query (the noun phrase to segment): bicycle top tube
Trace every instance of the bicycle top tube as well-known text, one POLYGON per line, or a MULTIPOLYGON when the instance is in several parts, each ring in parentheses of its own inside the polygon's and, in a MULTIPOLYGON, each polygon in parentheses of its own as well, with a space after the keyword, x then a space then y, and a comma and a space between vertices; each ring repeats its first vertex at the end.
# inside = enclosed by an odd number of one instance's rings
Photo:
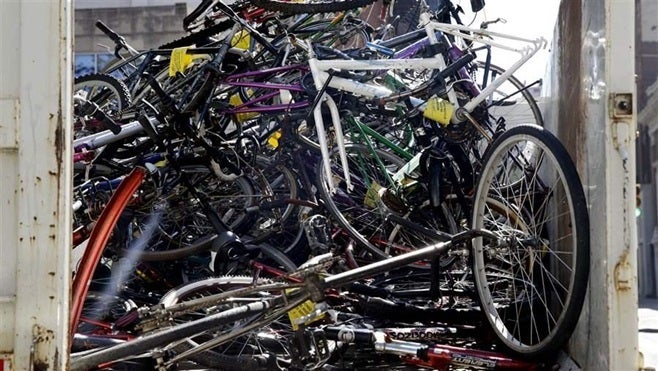
POLYGON ((249 71, 241 73, 237 73, 229 75, 225 79, 226 82, 231 82, 245 78, 248 78, 256 76, 266 76, 270 74, 274 74, 284 72, 295 70, 299 70, 303 72, 308 72, 309 69, 308 66, 301 64, 291 64, 293 65, 288 65, 269 68, 265 69, 261 69, 256 71, 249 71))
POLYGON ((474 238, 483 237, 494 239, 499 239, 494 233, 484 230, 467 230, 453 235, 450 240, 429 245, 425 247, 421 248, 366 265, 344 272, 324 278, 321 282, 322 288, 335 288, 347 285, 361 279, 374 276, 378 274, 389 272, 394 269, 403 267, 421 260, 429 259, 433 257, 440 256, 445 253, 456 244, 470 240, 474 238))

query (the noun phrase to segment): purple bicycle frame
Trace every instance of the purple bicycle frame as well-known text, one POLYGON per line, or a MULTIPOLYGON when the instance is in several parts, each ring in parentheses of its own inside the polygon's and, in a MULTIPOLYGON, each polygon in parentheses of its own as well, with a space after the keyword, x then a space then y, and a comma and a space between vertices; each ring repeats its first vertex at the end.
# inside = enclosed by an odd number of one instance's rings
POLYGON ((253 106, 259 103, 270 99, 279 94, 279 90, 283 90, 299 92, 303 92, 304 88, 299 84, 287 84, 263 82, 244 82, 239 80, 244 78, 248 78, 296 70, 304 71, 308 71, 308 67, 300 63, 295 65, 283 66, 263 70, 246 72, 245 73, 233 74, 227 77, 224 82, 232 86, 260 89, 271 89, 273 91, 229 109, 223 111, 227 114, 235 114, 259 112, 260 113, 277 113, 306 107, 310 105, 310 101, 306 101, 284 104, 276 104, 264 106, 253 106))

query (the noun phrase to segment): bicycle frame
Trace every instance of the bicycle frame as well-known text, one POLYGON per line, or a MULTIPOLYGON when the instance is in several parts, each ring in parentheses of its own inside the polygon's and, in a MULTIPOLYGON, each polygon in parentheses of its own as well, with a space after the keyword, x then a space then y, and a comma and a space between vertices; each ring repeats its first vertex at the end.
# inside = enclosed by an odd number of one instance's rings
MULTIPOLYGON (((74 140, 73 145, 75 153, 74 158, 74 162, 77 162, 83 159, 85 151, 91 151, 144 132, 143 126, 136 120, 122 125, 122 129, 119 134, 115 134, 108 130, 103 131, 80 138, 74 140)), ((154 125, 158 125, 159 123, 156 118, 148 117, 149 121, 154 125)))
POLYGON ((90 242, 85 251, 79 267, 72 284, 72 298, 70 329, 70 337, 73 338, 79 321, 85 299, 89 286, 88 284, 99 260, 102 252, 109 240, 112 231, 120 215, 143 180, 146 175, 146 169, 138 167, 133 170, 121 183, 117 189, 115 195, 104 209, 89 238, 90 242))
MULTIPOLYGON (((437 32, 453 35, 459 38, 518 53, 520 57, 511 67, 492 81, 472 99, 462 106, 458 102, 455 90, 448 89, 448 100, 456 109, 450 122, 459 122, 468 119, 476 126, 469 114, 516 71, 546 45, 546 39, 528 39, 486 30, 473 29, 463 26, 429 21, 429 15, 423 14, 420 21, 426 24, 425 29, 430 44, 438 44, 437 32), (493 40, 494 37, 510 40, 507 45, 493 40), (509 45, 513 42, 521 43, 523 47, 509 45)), ((380 99, 390 96, 394 93, 388 89, 378 85, 358 82, 350 79, 328 74, 333 70, 350 70, 363 71, 399 69, 411 69, 415 70, 432 69, 444 70, 448 63, 440 53, 432 57, 426 58, 358 60, 318 60, 309 43, 309 64, 316 88, 320 92, 324 85, 371 99, 380 99)), ((347 163, 344 138, 336 103, 328 94, 324 93, 320 100, 330 111, 343 170, 348 190, 352 189, 347 163)), ((321 103, 315 107, 313 112, 324 164, 324 170, 327 176, 329 189, 333 192, 335 188, 331 175, 329 153, 321 110, 321 103)))
POLYGON ((224 110, 223 113, 228 114, 236 114, 260 112, 265 113, 280 113, 309 106, 309 101, 295 102, 287 102, 279 104, 275 104, 264 107, 255 107, 255 105, 279 95, 283 91, 288 91, 303 92, 304 90, 300 84, 285 84, 262 82, 251 82, 240 81, 241 79, 250 78, 297 70, 306 71, 306 66, 300 65, 289 65, 261 70, 229 75, 222 83, 234 87, 242 87, 260 89, 271 89, 271 92, 243 103, 235 107, 224 110))
MULTIPOLYGON (((208 316, 201 319, 174 326, 166 330, 148 334, 124 343, 81 355, 71 360, 71 369, 86 369, 110 361, 146 351, 207 330, 215 326, 266 311, 279 303, 284 305, 274 310, 264 321, 268 323, 310 299, 316 302, 323 300, 326 289, 343 287, 361 279, 384 273, 423 260, 443 254, 455 244, 480 236, 492 237, 491 233, 484 231, 465 231, 453 236, 451 240, 430 245, 426 247, 328 277, 314 280, 307 280, 302 283, 297 282, 283 283, 279 286, 273 284, 270 288, 283 294, 274 301, 260 301, 208 316)), ((174 362, 190 355, 221 344, 263 324, 258 320, 238 330, 232 331, 178 355, 168 362, 174 362)), ((216 305, 220 299, 229 298, 231 291, 204 298, 211 305, 216 305)), ((179 309, 187 309, 192 305, 202 305, 203 300, 193 303, 181 303, 179 309)), ((268 285, 262 286, 249 286, 246 290, 266 290, 268 285)))

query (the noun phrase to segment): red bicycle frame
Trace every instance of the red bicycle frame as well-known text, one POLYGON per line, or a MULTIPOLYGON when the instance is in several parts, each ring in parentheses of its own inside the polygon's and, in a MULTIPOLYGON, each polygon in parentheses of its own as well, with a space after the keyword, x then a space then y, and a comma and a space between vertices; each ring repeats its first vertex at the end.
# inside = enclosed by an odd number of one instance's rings
POLYGON ((141 184, 146 174, 146 169, 137 166, 127 177, 123 179, 103 210, 98 220, 92 230, 89 238, 89 242, 84 252, 78 269, 75 275, 72 286, 72 301, 70 323, 70 338, 74 337, 81 315, 84 303, 88 290, 92 276, 97 266, 103 251, 120 216, 138 188, 141 184))
POLYGON ((404 361, 417 366, 434 368, 440 370, 448 370, 448 366, 454 366, 473 367, 478 369, 495 370, 537 370, 537 365, 521 360, 511 358, 501 353, 463 348, 448 345, 434 344, 425 351, 421 351, 423 354, 419 357, 403 357, 404 361))

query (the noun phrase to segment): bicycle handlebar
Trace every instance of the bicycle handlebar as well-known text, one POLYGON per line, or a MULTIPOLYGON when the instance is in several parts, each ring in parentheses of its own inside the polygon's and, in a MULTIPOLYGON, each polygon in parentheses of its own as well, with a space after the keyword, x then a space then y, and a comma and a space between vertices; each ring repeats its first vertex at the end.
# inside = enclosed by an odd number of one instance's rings
POLYGON ((104 24, 101 20, 97 20, 95 24, 97 28, 103 32, 107 36, 115 43, 115 48, 114 55, 120 59, 124 59, 119 52, 122 49, 126 49, 130 55, 135 55, 139 52, 127 43, 125 38, 104 24))
POLYGON ((74 97, 76 113, 83 116, 90 116, 99 121, 108 129, 114 134, 116 135, 120 133, 122 129, 111 117, 107 116, 105 112, 99 108, 97 104, 94 102, 89 101, 80 97, 74 97))
POLYGON ((183 26, 184 30, 189 31, 188 29, 189 25, 199 17, 204 11, 210 7, 215 0, 204 0, 190 13, 184 17, 183 22, 183 26))
POLYGON ((119 46, 125 47, 126 43, 125 38, 121 36, 102 22, 101 20, 97 20, 95 24, 97 28, 103 32, 104 33, 119 46))
POLYGON ((459 70, 464 67, 475 59, 475 55, 469 53, 461 57, 454 62, 449 65, 444 69, 438 72, 442 78, 444 78, 453 75, 459 70))

